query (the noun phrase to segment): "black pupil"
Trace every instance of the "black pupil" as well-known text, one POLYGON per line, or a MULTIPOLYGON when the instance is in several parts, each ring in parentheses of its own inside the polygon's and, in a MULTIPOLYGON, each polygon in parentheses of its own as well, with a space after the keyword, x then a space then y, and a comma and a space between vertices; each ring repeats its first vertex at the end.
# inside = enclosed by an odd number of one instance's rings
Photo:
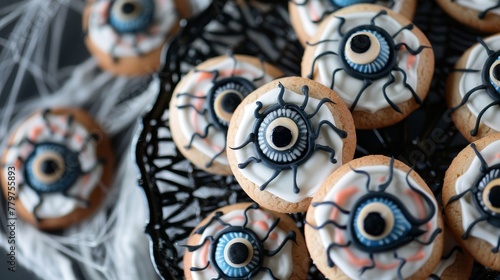
POLYGON ((228 251, 228 258, 231 263, 236 264, 241 264, 245 262, 248 258, 249 252, 248 248, 245 244, 237 242, 232 244, 231 244, 228 251))
POLYGON ((224 111, 229 113, 233 113, 237 107, 241 102, 241 97, 238 93, 234 92, 230 92, 225 95, 221 101, 221 106, 224 111))
POLYGON ((497 64, 494 68, 492 72, 493 76, 496 80, 500 80, 500 64, 497 64))
POLYGON ((292 132, 287 128, 283 126, 276 126, 273 130, 271 134, 271 140, 274 144, 276 147, 281 148, 288 146, 291 142, 293 137, 292 132))
POLYGON ((59 166, 57 162, 53 160, 46 160, 41 163, 41 167, 40 167, 42 172, 47 175, 51 175, 55 173, 59 170, 59 166))
POLYGON ((370 212, 365 218, 363 222, 364 231, 373 236, 378 236, 382 234, 384 232, 385 228, 385 221, 381 215, 377 212, 370 212))
POLYGON ((124 3, 122 7, 122 12, 125 14, 130 14, 134 12, 136 7, 134 3, 126 2, 128 3, 124 3))
POLYGON ((352 38, 351 43, 351 49, 356 53, 363 53, 369 50, 371 43, 369 36, 362 34, 358 35, 356 35, 352 38))
POLYGON ((488 198, 492 206, 496 208, 500 208, 500 185, 496 185, 491 188, 489 194, 488 193, 488 198))

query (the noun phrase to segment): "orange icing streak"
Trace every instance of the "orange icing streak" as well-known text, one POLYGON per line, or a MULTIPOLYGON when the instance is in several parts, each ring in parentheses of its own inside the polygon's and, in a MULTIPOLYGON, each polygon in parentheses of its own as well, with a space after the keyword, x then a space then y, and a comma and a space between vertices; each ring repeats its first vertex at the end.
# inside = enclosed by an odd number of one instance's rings
MULTIPOLYGON (((340 206, 342 202, 348 199, 349 197, 358 192, 358 188, 354 186, 350 186, 345 189, 341 190, 337 193, 334 195, 333 202, 340 206)), ((338 213, 339 212, 337 208, 332 209, 331 217, 329 217, 333 220, 336 220, 338 213)))

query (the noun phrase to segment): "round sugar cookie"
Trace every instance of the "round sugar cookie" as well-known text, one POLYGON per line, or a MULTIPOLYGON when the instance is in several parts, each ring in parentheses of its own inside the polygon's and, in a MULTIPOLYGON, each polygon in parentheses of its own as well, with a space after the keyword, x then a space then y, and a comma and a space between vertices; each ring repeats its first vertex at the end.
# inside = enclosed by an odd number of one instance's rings
POLYGON ((500 3, 496 0, 436 0, 439 5, 452 17, 463 24, 485 33, 495 33, 500 32, 500 3))
POLYGON ((443 246, 443 224, 438 204, 431 191, 421 177, 402 162, 381 155, 373 155, 356 159, 344 165, 331 174, 314 197, 307 213, 305 229, 306 243, 312 259, 320 271, 329 279, 341 279, 347 277, 351 279, 424 279, 431 274, 441 259, 443 246))
POLYGON ((305 46, 310 39, 316 32, 321 21, 330 14, 338 10, 354 4, 370 3, 387 7, 411 20, 413 17, 415 12, 417 1, 415 0, 329 0, 325 1, 319 0, 291 0, 288 6, 292 25, 301 43, 305 46))
POLYGON ((170 105, 170 125, 173 138, 179 150, 187 159, 200 168, 214 174, 228 175, 232 174, 225 152, 226 148, 226 137, 228 128, 233 112, 241 101, 249 94, 257 88, 283 75, 281 71, 273 66, 254 57, 241 55, 233 55, 229 56, 222 56, 210 59, 199 65, 184 76, 174 90, 170 105))
POLYGON ((484 39, 478 38, 478 43, 474 45, 465 52, 456 63, 455 68, 449 76, 447 81, 446 92, 446 97, 448 105, 451 109, 451 116, 456 126, 463 136, 470 142, 477 140, 500 131, 500 34, 498 34, 484 39))
POLYGON ((51 230, 64 228, 74 224, 88 217, 97 210, 105 198, 112 181, 114 170, 114 158, 110 143, 99 125, 84 111, 74 108, 58 108, 35 113, 20 124, 13 132, 9 139, 9 143, 1 159, 1 166, 0 181, 5 196, 9 202, 14 198, 16 215, 39 228, 46 230, 51 230))
POLYGON ((343 8, 328 16, 320 25, 318 31, 305 49, 301 67, 302 76, 310 78, 332 88, 342 99, 352 111, 356 129, 370 129, 390 126, 402 120, 419 107, 427 95, 434 70, 434 55, 426 36, 406 18, 384 7, 370 4, 360 4, 343 8))
POLYGON ((500 270, 500 255, 499 251, 500 245, 500 192, 500 134, 492 134, 472 143, 461 151, 452 162, 445 175, 442 196, 448 226, 461 246, 471 254, 475 260, 485 266, 495 270, 500 270))
POLYGON ((85 43, 89 51, 102 69, 116 75, 137 76, 148 74, 157 71, 160 65, 160 56, 163 46, 168 40, 179 28, 179 21, 183 18, 190 16, 188 1, 174 0, 88 0, 83 13, 83 29, 85 33, 85 43))
POLYGON ((276 80, 261 87, 248 96, 237 108, 229 127, 227 153, 230 166, 237 180, 247 194, 255 201, 264 207, 283 213, 305 212, 313 195, 329 174, 353 158, 356 145, 355 131, 351 115, 339 97, 331 90, 320 84, 308 79, 297 77, 289 77, 276 80))
POLYGON ((294 220, 288 216, 261 208, 256 204, 246 203, 241 203, 221 208, 204 219, 192 233, 187 241, 186 252, 183 259, 186 280, 224 279, 306 279, 309 267, 309 260, 306 246, 302 234, 295 224, 294 220))

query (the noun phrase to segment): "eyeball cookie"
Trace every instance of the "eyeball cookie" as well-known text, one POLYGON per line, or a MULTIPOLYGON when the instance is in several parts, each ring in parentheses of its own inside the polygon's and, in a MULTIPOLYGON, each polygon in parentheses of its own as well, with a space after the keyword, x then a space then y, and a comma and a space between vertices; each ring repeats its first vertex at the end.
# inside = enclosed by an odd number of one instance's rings
POLYGON ((446 90, 446 97, 448 105, 451 109, 451 116, 456 126, 464 137, 471 142, 488 135, 500 132, 500 35, 495 35, 484 39, 478 39, 479 42, 467 50, 457 62, 453 71, 448 78, 446 90))
POLYGON ((481 264, 495 270, 500 270, 500 183, 500 134, 494 134, 476 141, 463 149, 453 161, 446 173, 442 194, 442 200, 445 205, 445 212, 448 226, 461 245, 465 249, 481 264))
POLYGON ((451 16, 458 21, 477 30, 488 33, 493 33, 500 32, 500 3, 496 0, 437 0, 437 3, 451 16))
POLYGON ((319 270, 329 279, 338 279, 346 276, 352 279, 423 279, 429 276, 440 261, 443 247, 442 220, 437 203, 431 191, 420 176, 403 163, 384 156, 374 155, 356 159, 342 166, 331 175, 316 194, 307 212, 305 229, 306 243, 312 258, 319 270))
POLYGON ((309 266, 309 260, 304 238, 292 219, 288 216, 260 208, 257 204, 242 203, 221 208, 203 220, 190 236, 186 244, 187 249, 183 259, 186 280, 225 279, 306 279, 309 266))
POLYGON ((472 257, 458 245, 458 244, 448 228, 445 226, 443 234, 444 234, 444 246, 442 256, 440 261, 438 265, 433 272, 429 277, 429 279, 440 280, 438 279, 447 280, 466 280, 470 279, 473 267, 474 261, 472 257))
POLYGON ((210 173, 225 175, 232 175, 226 156, 226 137, 229 124, 233 113, 236 108, 245 97, 257 88, 281 76, 282 72, 276 68, 254 57, 238 55, 222 56, 210 59, 199 65, 183 77, 175 89, 170 104, 170 125, 173 138, 180 152, 194 164, 210 173))
POLYGON ((68 108, 60 108, 36 113, 19 125, 10 138, 9 144, 1 159, 1 167, 0 180, 5 197, 16 197, 15 204, 16 213, 19 217, 41 229, 51 230, 64 228, 76 223, 89 216, 99 208, 111 183, 114 166, 114 160, 110 144, 97 123, 85 112, 78 109, 68 108))
POLYGON ((134 76, 147 74, 156 71, 160 64, 160 54, 164 43, 179 29, 179 19, 189 16, 189 7, 187 1, 173 0, 89 0, 86 5, 83 16, 83 28, 86 34, 85 41, 87 48, 94 57, 101 68, 116 75, 125 75, 134 76))
POLYGON ((350 6, 333 13, 324 20, 306 48, 302 63, 302 76, 310 78, 332 88, 350 108, 357 129, 368 129, 384 127, 397 123, 418 108, 427 95, 434 69, 434 56, 429 42, 423 33, 404 17, 386 8, 376 5, 365 4, 350 6))
POLYGON ((355 131, 352 118, 347 108, 336 94, 325 86, 310 80, 298 77, 290 77, 277 80, 261 87, 248 96, 236 109, 229 127, 227 152, 230 165, 237 180, 247 194, 256 202, 267 208, 284 213, 302 212, 306 210, 313 195, 330 173, 353 158, 356 145, 355 131))
POLYGON ((305 46, 312 36, 314 36, 322 20, 330 14, 342 8, 352 5, 366 3, 371 3, 387 7, 411 20, 415 12, 417 0, 328 0, 324 1, 320 0, 294 0, 289 2, 288 6, 292 25, 301 43, 305 46))

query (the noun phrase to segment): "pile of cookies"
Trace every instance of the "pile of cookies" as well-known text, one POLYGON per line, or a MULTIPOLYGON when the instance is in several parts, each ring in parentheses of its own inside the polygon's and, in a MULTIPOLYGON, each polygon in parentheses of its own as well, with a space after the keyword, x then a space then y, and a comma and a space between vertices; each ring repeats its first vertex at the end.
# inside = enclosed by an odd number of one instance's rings
MULTIPOLYGON (((210 215, 195 228, 187 242, 183 273, 189 279, 270 277, 274 279, 304 279, 308 266, 302 247, 304 243, 316 267, 329 279, 422 279, 426 278, 467 279, 471 274, 474 259, 486 267, 500 269, 496 256, 500 246, 496 218, 500 194, 496 194, 496 181, 500 178, 499 157, 495 147, 500 136, 486 121, 495 117, 500 92, 496 66, 500 56, 495 45, 495 36, 482 40, 460 59, 447 87, 451 115, 460 130, 468 140, 483 139, 464 150, 451 165, 446 176, 443 192, 444 214, 440 202, 418 174, 402 162, 383 155, 367 155, 353 160, 356 143, 356 130, 382 128, 398 123, 419 107, 427 96, 434 69, 434 56, 428 38, 409 21, 415 9, 416 1, 377 1, 377 5, 365 4, 353 5, 359 1, 332 1, 333 5, 313 0, 288 3, 291 21, 305 50, 301 66, 302 77, 280 77, 279 70, 253 57, 230 55, 208 60, 189 72, 175 89, 169 106, 172 135, 181 153, 199 168, 214 174, 233 175, 246 193, 256 204, 236 204, 218 210, 210 215), (304 222, 305 243, 298 228, 292 227, 284 213, 299 213, 307 211, 304 222), (480 102, 481 109, 465 114, 468 102, 480 102), (488 101, 475 101, 473 94, 480 96, 488 101)), ((500 20, 493 7, 482 16, 496 22, 500 20)))
MULTIPOLYGON (((409 166, 389 155, 368 155, 354 159, 357 143, 356 131, 389 127, 402 121, 425 102, 434 72, 434 54, 429 40, 411 21, 416 9, 417 0, 367 1, 344 1, 294 0, 289 2, 290 21, 304 50, 302 64, 296 66, 301 76, 286 77, 282 70, 258 57, 234 54, 217 56, 201 62, 184 75, 172 90, 168 112, 172 137, 178 151, 196 167, 216 176, 233 176, 253 203, 238 203, 215 210, 196 226, 184 245, 184 275, 188 279, 307 279, 311 260, 328 279, 380 279, 469 278, 474 260, 485 266, 499 271, 500 229, 500 153, 500 118, 500 34, 481 39, 459 59, 446 87, 451 117, 464 137, 472 143, 457 156, 446 173, 442 198, 436 198, 422 177, 409 166), (305 213, 302 231, 288 214, 305 213)), ((25 186, 17 196, 21 201, 22 217, 43 229, 61 228, 91 214, 102 200, 100 184, 109 185, 113 164, 110 148, 100 128, 77 109, 56 109, 35 114, 11 136, 11 145, 2 158, 3 166, 15 166, 23 175, 19 182, 25 186)), ((85 11, 83 24, 87 45, 103 69, 119 75, 138 75, 158 70, 162 47, 180 27, 177 19, 189 16, 189 8, 184 1, 148 0, 118 0, 114 1, 90 1, 85 11)), ((500 32, 500 6, 492 0, 440 0, 443 9, 467 24, 484 32, 500 32)), ((1 177, 4 190, 8 193, 8 177, 1 177)))

